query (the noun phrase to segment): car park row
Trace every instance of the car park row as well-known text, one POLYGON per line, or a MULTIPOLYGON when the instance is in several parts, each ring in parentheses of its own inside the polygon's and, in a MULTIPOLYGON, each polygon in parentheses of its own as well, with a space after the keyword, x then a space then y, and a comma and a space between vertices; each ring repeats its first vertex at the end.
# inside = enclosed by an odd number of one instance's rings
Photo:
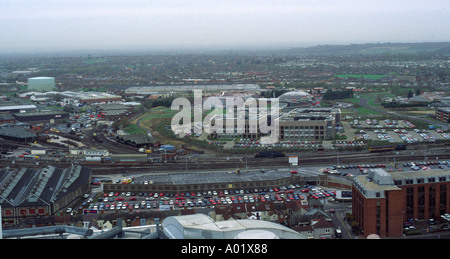
POLYGON ((307 201, 308 197, 314 199, 327 199, 333 202, 336 192, 332 190, 324 190, 315 186, 308 186, 290 185, 277 188, 267 188, 257 189, 212 191, 196 192, 168 193, 157 192, 153 193, 114 192, 104 193, 101 197, 91 198, 87 195, 82 203, 78 208, 78 212, 89 211, 105 212, 143 210, 162 210, 196 208, 211 208, 217 205, 224 205, 236 203, 261 202, 271 201, 280 203, 282 202, 298 200, 303 201, 307 201))
POLYGON ((323 169, 323 173, 343 176, 352 177, 356 176, 360 174, 367 174, 369 169, 378 168, 382 168, 389 172, 396 170, 396 171, 411 170, 416 171, 420 170, 441 169, 450 169, 450 161, 444 161, 432 160, 430 161, 422 161, 402 162, 398 163, 394 166, 391 164, 369 164, 347 165, 333 165, 323 169))

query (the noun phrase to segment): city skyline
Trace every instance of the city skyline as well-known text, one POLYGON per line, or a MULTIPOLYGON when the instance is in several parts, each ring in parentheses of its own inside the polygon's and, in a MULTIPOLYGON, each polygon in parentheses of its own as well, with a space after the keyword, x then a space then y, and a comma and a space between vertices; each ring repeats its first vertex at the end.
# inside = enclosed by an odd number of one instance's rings
POLYGON ((40 52, 97 49, 102 50, 144 50, 197 49, 291 47, 302 47, 323 44, 353 44, 381 42, 427 42, 450 41, 450 29, 443 26, 450 23, 449 6, 443 1, 425 1, 421 0, 407 1, 295 1, 288 0, 278 1, 206 1, 202 0, 180 1, 144 1, 138 0, 125 2, 116 0, 75 1, 71 0, 60 1, 48 0, 33 1, 23 0, 5 0, 0 3, 0 52, 6 53, 19 52, 40 52))

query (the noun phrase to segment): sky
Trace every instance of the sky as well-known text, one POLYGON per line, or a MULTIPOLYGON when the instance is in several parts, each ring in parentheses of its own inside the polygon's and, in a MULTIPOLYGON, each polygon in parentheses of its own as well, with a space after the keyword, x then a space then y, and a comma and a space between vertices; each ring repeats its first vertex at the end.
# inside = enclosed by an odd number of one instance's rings
POLYGON ((450 5, 447 0, 302 0, 98 0, 0 0, 0 52, 40 52, 74 50, 147 50, 158 49, 162 50, 175 49, 216 49, 314 46, 320 44, 349 44, 387 42, 425 42, 450 41, 450 5))

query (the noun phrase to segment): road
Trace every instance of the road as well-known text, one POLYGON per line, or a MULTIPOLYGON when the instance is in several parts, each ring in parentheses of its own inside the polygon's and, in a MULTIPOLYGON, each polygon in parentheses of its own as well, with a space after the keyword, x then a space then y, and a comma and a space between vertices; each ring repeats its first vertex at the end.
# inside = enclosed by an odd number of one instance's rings
POLYGON ((351 227, 347 222, 345 219, 345 215, 352 212, 351 203, 352 202, 346 202, 330 203, 327 201, 325 201, 324 206, 325 207, 323 207, 325 211, 330 212, 332 208, 333 210, 334 208, 335 213, 329 213, 330 216, 334 226, 337 228, 341 229, 342 233, 342 239, 355 239, 358 237, 354 235, 353 235, 351 231, 351 227))

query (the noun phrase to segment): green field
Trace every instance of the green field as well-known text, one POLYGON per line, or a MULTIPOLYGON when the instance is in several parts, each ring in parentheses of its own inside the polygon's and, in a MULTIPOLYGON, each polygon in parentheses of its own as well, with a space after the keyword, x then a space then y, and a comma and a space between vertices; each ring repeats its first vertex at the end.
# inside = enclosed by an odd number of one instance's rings
POLYGON ((137 134, 146 135, 147 133, 147 131, 138 127, 138 126, 134 124, 131 124, 129 125, 123 129, 126 132, 130 134, 137 134))
POLYGON ((357 113, 362 115, 366 115, 371 114, 376 115, 380 114, 379 112, 368 109, 363 107, 359 107, 358 109, 357 107, 357 113))
POLYGON ((344 78, 356 78, 369 79, 374 80, 383 78, 387 75, 370 75, 356 74, 342 74, 340 75, 335 75, 335 77, 344 78))

